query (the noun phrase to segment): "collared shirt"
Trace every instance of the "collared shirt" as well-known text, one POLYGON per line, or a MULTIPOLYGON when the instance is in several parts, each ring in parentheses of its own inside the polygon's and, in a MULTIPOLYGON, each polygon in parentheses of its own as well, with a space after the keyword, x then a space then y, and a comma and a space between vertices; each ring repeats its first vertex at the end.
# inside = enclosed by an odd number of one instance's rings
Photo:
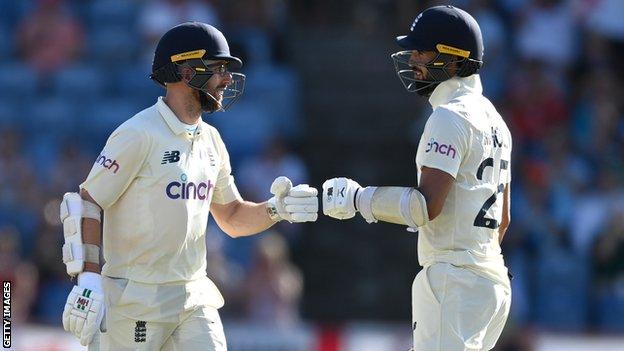
POLYGON ((503 189, 511 180, 511 157, 512 139, 507 125, 490 101, 482 95, 482 87, 478 74, 463 78, 452 78, 438 85, 431 95, 429 101, 433 108, 433 112, 427 121, 418 148, 416 160, 419 180, 422 166, 442 170, 455 178, 440 215, 423 227, 419 228, 418 251, 420 265, 426 266, 436 262, 446 262, 471 269, 476 273, 505 284, 509 284, 499 242, 498 227, 502 217, 503 189))
MULTIPOLYGON (((206 279, 206 258, 205 233, 211 203, 225 204, 240 198, 232 177, 229 157, 223 141, 215 128, 201 121, 192 135, 160 97, 156 104, 142 111, 122 124, 112 133, 82 186, 104 210, 103 241, 103 254, 105 261, 101 274, 115 278, 124 278, 140 284, 182 285, 206 279)), ((219 308, 223 303, 223 299, 215 286, 210 303, 219 308)))

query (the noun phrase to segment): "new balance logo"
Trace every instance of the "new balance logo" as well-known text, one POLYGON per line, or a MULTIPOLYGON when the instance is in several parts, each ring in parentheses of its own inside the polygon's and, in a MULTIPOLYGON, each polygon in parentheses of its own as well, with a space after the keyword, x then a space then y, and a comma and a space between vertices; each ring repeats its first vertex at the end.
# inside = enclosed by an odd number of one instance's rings
POLYGON ((135 331, 135 342, 139 343, 140 342, 146 342, 146 322, 144 321, 138 321, 136 322, 135 331))
POLYGON ((173 151, 165 151, 161 164, 172 163, 178 162, 180 159, 180 152, 175 150, 173 151))

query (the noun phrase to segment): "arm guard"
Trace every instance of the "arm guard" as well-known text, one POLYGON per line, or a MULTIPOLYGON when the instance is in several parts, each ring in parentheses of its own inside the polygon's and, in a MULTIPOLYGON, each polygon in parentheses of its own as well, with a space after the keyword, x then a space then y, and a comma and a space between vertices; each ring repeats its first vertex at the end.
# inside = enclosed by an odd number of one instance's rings
POLYGON ((426 225, 429 221, 427 207, 425 198, 417 189, 409 187, 367 187, 358 192, 356 201, 358 210, 361 214, 369 223, 376 222, 379 220, 392 223, 407 225, 410 229, 415 230, 419 227, 426 225))
POLYGON ((73 277, 83 271, 85 262, 100 264, 99 255, 100 249, 97 245, 87 244, 83 244, 81 218, 90 218, 101 222, 101 211, 99 206, 87 201, 83 200, 78 193, 72 192, 68 192, 64 196, 60 206, 60 218, 63 225, 64 236, 65 242, 62 248, 63 257, 63 261, 66 265, 67 273, 73 277))

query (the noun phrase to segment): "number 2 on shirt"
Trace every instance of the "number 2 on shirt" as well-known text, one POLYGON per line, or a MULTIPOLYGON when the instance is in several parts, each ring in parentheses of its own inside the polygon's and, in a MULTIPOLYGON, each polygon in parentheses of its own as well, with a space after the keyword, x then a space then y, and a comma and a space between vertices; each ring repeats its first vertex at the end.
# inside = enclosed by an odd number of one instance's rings
MULTIPOLYGON (((504 192, 505 184, 498 184, 496 192, 485 201, 474 220, 473 225, 479 227, 483 227, 487 228, 494 229, 498 228, 500 224, 500 220, 496 219, 490 218, 485 217, 489 209, 497 200, 498 194, 504 192)), ((478 168, 476 176, 478 180, 482 180, 483 172, 486 167, 494 167, 494 159, 490 157, 482 161, 478 168)), ((502 170, 508 168, 508 161, 504 160, 500 160, 499 176, 498 179, 500 179, 500 174, 502 170)))

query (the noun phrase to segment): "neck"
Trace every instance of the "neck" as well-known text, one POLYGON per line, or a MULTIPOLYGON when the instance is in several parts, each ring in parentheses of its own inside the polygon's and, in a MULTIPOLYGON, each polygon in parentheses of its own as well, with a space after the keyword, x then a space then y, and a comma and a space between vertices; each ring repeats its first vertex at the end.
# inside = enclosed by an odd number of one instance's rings
POLYGON ((167 89, 166 95, 163 99, 164 101, 174 113, 179 120, 183 123, 193 125, 198 123, 201 118, 201 109, 198 103, 192 100, 193 97, 188 94, 183 94, 177 90, 167 89))

